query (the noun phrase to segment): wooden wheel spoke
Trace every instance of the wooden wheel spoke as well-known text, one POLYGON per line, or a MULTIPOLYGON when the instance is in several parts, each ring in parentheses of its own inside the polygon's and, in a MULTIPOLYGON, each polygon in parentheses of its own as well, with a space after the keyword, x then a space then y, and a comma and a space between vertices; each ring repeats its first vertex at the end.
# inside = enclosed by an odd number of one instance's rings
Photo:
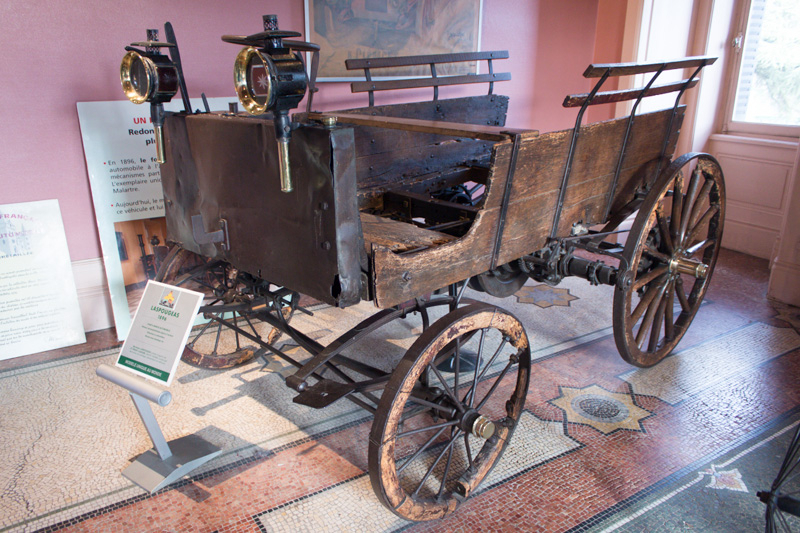
POLYGON ((719 212, 719 205, 711 205, 696 224, 692 227, 688 235, 683 242, 692 242, 697 236, 701 230, 711 219, 715 214, 719 212))
POLYGON ((655 316, 663 298, 667 283, 665 282, 656 287, 652 287, 649 291, 657 291, 655 297, 648 307, 643 320, 635 337, 636 344, 641 347, 645 334, 650 328, 653 323, 655 316))
POLYGON ((683 286, 683 281, 679 276, 676 281, 675 287, 675 291, 681 306, 682 310, 687 313, 691 311, 691 306, 686 295, 683 286))
POLYGON ((697 198, 697 194, 702 173, 698 168, 693 172, 687 192, 683 202, 683 207, 681 215, 681 221, 679 229, 679 241, 682 241, 686 233, 689 224, 691 211, 697 198))
POLYGON ((652 257, 658 259, 664 263, 669 263, 672 258, 668 255, 660 252, 648 244, 643 251, 643 252, 652 257))
POLYGON ((660 336, 662 321, 665 314, 665 308, 668 302, 668 298, 663 297, 660 302, 655 315, 650 333, 650 337, 648 345, 648 352, 655 352, 658 348, 658 341, 660 340, 660 336))
MULTIPOLYGON (((658 292, 656 287, 651 287, 642 297, 634 310, 631 315, 630 320, 632 325, 636 323, 645 311, 650 305, 653 300, 656 296, 658 292)), ((666 275, 666 270, 665 273, 661 275, 666 275)))
POLYGON ((681 218, 681 214, 683 209, 683 177, 682 172, 678 172, 673 184, 672 209, 670 224, 670 231, 673 242, 679 242, 679 230, 681 218))
POLYGON ((638 290, 649 283, 653 280, 667 273, 668 271, 668 266, 664 265, 655 268, 640 278, 635 281, 631 287, 634 292, 638 290))
POLYGON ((713 179, 706 178, 700 191, 697 195, 697 198, 693 206, 689 216, 689 227, 693 227, 696 223, 699 213, 702 208, 707 203, 702 200, 707 199, 714 184, 713 179))
POLYGON ((666 302, 664 317, 665 336, 666 342, 670 342, 675 337, 674 318, 674 312, 675 284, 672 280, 668 285, 665 298, 666 302))
POLYGON ((686 253, 687 256, 691 256, 715 244, 716 244, 716 239, 706 239, 696 243, 687 248, 686 253))
POLYGON ((666 217, 664 215, 664 208, 662 204, 659 204, 656 210, 657 224, 665 246, 670 253, 674 253, 674 247, 666 217))

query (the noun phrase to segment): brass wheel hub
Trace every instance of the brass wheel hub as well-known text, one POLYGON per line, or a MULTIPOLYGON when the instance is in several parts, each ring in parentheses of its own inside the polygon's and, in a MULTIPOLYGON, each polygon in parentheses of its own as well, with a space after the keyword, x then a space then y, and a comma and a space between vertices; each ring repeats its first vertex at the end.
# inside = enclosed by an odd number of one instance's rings
POLYGON ((698 279, 702 279, 706 277, 708 270, 708 266, 703 263, 682 257, 679 251, 670 259, 668 264, 669 272, 674 275, 679 274, 685 274, 693 276, 698 279))

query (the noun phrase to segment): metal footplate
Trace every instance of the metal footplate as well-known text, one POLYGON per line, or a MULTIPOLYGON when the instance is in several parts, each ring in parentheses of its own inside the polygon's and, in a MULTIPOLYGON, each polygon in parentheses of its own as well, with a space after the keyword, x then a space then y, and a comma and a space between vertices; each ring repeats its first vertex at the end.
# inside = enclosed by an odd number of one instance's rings
POLYGON ((314 408, 323 408, 348 395, 356 390, 356 385, 342 383, 327 379, 323 379, 312 386, 306 388, 293 399, 294 403, 305 405, 314 408))

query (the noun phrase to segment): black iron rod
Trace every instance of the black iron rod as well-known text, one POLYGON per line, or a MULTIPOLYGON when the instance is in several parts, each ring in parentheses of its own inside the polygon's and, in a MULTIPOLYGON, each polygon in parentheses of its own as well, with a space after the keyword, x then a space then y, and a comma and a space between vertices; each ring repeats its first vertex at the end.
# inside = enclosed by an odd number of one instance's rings
POLYGON ((640 103, 658 76, 663 72, 667 65, 666 62, 662 67, 657 70, 646 85, 640 92, 631 110, 622 142, 613 180, 609 192, 609 196, 603 216, 602 220, 605 222, 608 218, 614 199, 622 167, 627 150, 627 146, 630 136, 631 129, 635 119, 637 109, 640 103))
POLYGON ((517 161, 517 157, 521 144, 521 135, 514 132, 513 137, 512 152, 510 157, 509 166, 507 173, 502 202, 491 261, 490 267, 491 271, 497 268, 497 264, 508 208, 510 201, 511 189, 515 173, 517 161))
POLYGON ((178 46, 173 28, 170 22, 165 22, 165 32, 168 42, 175 45, 169 49, 170 56, 176 67, 181 95, 186 113, 191 115, 191 105, 187 90, 178 46))
POLYGON ((555 240, 560 220, 564 201, 571 171, 572 164, 583 115, 585 111, 589 106, 600 88, 610 75, 611 70, 609 67, 601 77, 587 97, 578 113, 569 148, 566 162, 558 197, 550 238, 555 240))

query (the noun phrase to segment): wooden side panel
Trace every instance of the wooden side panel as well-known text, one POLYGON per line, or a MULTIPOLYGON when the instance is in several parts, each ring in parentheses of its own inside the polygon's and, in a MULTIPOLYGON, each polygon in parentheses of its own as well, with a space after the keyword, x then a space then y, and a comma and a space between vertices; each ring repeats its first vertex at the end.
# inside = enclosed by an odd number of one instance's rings
MULTIPOLYGON (((541 135, 522 144, 518 158, 498 263, 503 264, 541 248, 549 237, 572 134, 572 129, 541 135)), ((582 128, 577 145, 557 235, 561 237, 569 235, 573 223, 580 222, 587 225, 604 223, 603 216, 627 123, 627 117, 589 125, 582 128)), ((634 122, 612 208, 612 214, 633 199, 636 187, 654 179, 655 161, 659 155, 672 110, 667 110, 638 116, 634 122)), ((673 127, 666 154, 669 159, 674 150, 683 114, 681 109, 673 127)))
MULTIPOLYGON (((486 206, 478 215, 469 232, 462 238, 431 249, 400 256, 385 247, 373 246, 373 266, 376 300, 378 307, 388 307, 484 271, 490 267, 512 147, 511 140, 495 144, 492 156, 486 206)), ((543 247, 549 237, 572 132, 566 130, 537 136, 534 132, 524 134, 516 164, 508 209, 502 236, 498 264, 506 263, 543 247)), ((589 125, 582 128, 576 151, 558 233, 559 237, 568 235, 573 223, 601 224, 628 119, 624 118, 589 125)), ((634 122, 612 208, 612 214, 631 200, 637 186, 654 179, 655 161, 659 155, 672 110, 639 115, 634 122)), ((683 113, 682 108, 674 123, 667 148, 667 158, 674 152, 683 113)))

